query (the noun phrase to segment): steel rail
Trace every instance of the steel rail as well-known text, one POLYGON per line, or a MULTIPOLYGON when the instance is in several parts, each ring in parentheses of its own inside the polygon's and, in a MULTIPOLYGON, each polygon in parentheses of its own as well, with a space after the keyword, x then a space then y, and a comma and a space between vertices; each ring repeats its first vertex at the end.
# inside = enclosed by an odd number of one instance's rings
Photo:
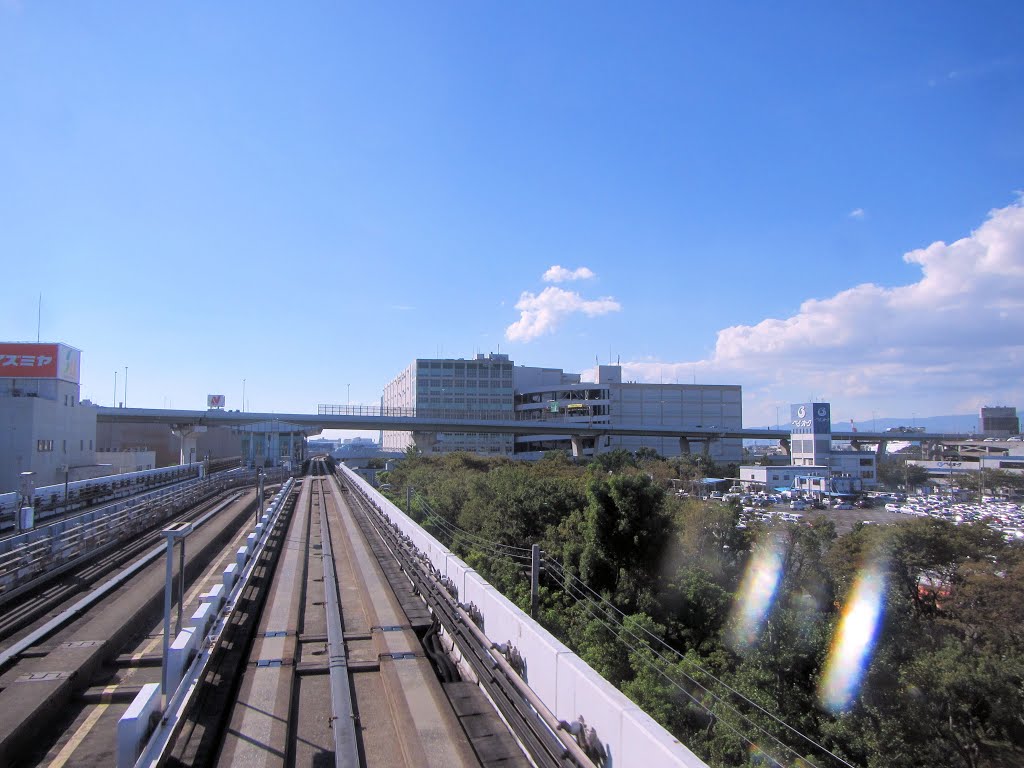
POLYGON ((327 619, 328 661, 332 707, 332 728, 335 745, 335 767, 340 768, 358 768, 360 764, 359 753, 349 675, 348 661, 345 648, 339 596, 326 504, 327 495, 323 493, 322 480, 318 481, 321 496, 320 517, 322 537, 322 557, 327 619))

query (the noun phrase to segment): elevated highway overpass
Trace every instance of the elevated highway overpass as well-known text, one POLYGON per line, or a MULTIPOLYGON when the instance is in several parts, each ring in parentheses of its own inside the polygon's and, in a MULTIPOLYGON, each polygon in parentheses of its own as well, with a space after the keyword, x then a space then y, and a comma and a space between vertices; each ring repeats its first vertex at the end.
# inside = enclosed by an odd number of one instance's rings
MULTIPOLYGON (((711 441, 730 438, 748 440, 776 440, 788 450, 790 434, 787 430, 756 428, 724 429, 713 425, 686 427, 622 422, 614 424, 601 423, 585 417, 573 417, 569 420, 509 420, 497 412, 468 415, 452 411, 418 411, 355 406, 321 408, 330 411, 316 414, 247 412, 216 410, 180 410, 97 407, 98 422, 167 424, 176 428, 203 426, 237 427, 264 422, 283 422, 304 428, 372 431, 379 430, 411 432, 415 435, 427 435, 446 432, 463 432, 558 436, 571 436, 575 442, 579 438, 609 435, 671 437, 679 438, 684 453, 689 452, 689 441, 700 442, 706 447, 711 441)), ((883 446, 890 442, 947 442, 964 440, 968 435, 957 433, 903 433, 835 431, 831 439, 883 446)))

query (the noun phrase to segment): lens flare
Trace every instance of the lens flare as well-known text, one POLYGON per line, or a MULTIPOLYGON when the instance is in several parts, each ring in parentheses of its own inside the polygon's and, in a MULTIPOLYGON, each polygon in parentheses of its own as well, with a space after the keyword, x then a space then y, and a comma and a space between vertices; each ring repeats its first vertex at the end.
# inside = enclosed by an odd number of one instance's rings
POLYGON ((780 580, 782 568, 782 549, 777 539, 771 538, 756 548, 749 562, 737 595, 730 622, 729 641, 732 647, 739 651, 749 648, 756 642, 774 601, 780 580))
POLYGON ((849 596, 841 618, 833 637, 832 644, 818 691, 819 703, 834 714, 846 710, 852 703, 858 691, 871 656, 883 608, 885 589, 885 576, 881 563, 873 562, 859 573, 849 596))

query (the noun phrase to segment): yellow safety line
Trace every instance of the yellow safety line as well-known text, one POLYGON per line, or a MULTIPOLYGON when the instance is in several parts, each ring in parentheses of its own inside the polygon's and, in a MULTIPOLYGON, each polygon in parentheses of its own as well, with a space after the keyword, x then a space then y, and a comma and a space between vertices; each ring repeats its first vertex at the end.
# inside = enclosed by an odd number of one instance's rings
MULTIPOLYGON (((99 703, 87 717, 49 765, 50 768, 62 768, 68 761, 94 727, 108 707, 109 703, 99 703)), ((113 694, 117 689, 118 685, 109 685, 104 688, 104 694, 113 694)))

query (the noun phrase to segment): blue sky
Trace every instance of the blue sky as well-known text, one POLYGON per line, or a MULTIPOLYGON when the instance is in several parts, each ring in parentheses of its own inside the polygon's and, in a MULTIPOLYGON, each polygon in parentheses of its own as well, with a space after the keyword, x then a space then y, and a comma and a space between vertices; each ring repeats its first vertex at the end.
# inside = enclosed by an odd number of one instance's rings
POLYGON ((746 424, 774 423, 775 407, 815 396, 832 400, 835 420, 972 412, 980 403, 1022 405, 1024 306, 1024 6, 1019 3, 714 3, 301 3, 65 3, 0 0, 0 308, 4 340, 36 340, 38 297, 42 293, 41 336, 82 348, 83 396, 109 406, 128 366, 128 405, 201 409, 207 393, 225 393, 231 409, 239 406, 244 378, 250 409, 309 412, 321 403, 376 403, 384 384, 414 358, 505 351, 518 363, 587 371, 598 360, 621 359, 629 379, 743 384, 746 424))

